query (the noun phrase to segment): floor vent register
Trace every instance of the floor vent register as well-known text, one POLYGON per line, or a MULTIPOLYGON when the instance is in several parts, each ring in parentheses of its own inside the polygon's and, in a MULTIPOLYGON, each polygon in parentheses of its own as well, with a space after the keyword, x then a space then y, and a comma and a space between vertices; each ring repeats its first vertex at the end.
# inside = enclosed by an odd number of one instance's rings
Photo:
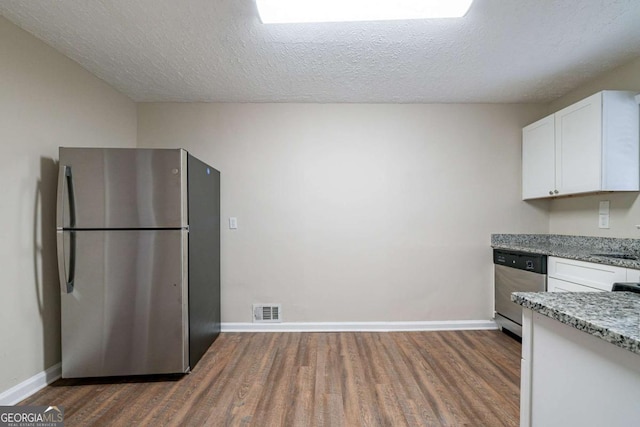
POLYGON ((253 323, 281 323, 281 304, 253 304, 253 323))

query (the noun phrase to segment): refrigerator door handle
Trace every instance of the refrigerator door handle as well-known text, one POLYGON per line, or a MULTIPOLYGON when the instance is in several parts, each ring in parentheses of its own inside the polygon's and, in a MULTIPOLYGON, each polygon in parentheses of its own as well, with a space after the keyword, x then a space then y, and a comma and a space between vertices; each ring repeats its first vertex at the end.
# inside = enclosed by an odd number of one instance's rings
POLYGON ((64 232, 58 229, 57 234, 57 251, 58 265, 59 281, 61 289, 61 292, 66 293, 66 288, 67 278, 65 264, 64 241, 64 232))
POLYGON ((61 230, 57 231, 57 244, 58 264, 59 278, 62 293, 71 293, 74 289, 76 250, 76 238, 75 231, 66 232, 61 230), (67 271, 66 264, 65 241, 65 233, 69 233, 69 267, 67 271))
POLYGON ((66 165, 60 165, 58 181, 58 195, 56 219, 58 229, 57 240, 58 267, 61 290, 64 293, 72 293, 74 286, 75 265, 76 253, 76 238, 75 231, 69 231, 69 266, 67 271, 66 264, 65 239, 65 233, 62 229, 65 227, 64 218, 64 214, 65 188, 66 190, 69 207, 69 222, 68 227, 73 228, 76 224, 75 203, 72 172, 70 166, 66 165))

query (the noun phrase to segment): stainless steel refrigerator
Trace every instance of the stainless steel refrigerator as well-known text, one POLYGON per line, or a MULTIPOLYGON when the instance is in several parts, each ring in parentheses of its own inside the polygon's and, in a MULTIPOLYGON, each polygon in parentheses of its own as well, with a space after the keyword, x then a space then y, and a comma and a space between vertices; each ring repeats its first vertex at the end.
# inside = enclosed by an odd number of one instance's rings
POLYGON ((181 149, 144 149, 66 148, 59 149, 59 174, 57 202, 57 236, 58 262, 61 288, 62 378, 182 373, 192 369, 220 332, 220 172, 181 149))

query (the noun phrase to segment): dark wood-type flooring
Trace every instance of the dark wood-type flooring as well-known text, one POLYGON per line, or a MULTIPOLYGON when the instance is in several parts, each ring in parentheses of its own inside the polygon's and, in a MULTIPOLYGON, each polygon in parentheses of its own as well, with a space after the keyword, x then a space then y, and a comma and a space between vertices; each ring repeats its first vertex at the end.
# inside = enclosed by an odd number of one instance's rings
POLYGON ((148 377, 141 379, 60 380, 20 403, 31 405, 63 405, 65 410, 65 426, 205 426, 228 426, 243 425, 266 426, 517 426, 519 419, 519 390, 520 344, 498 331, 455 331, 451 332, 341 333, 223 333, 189 375, 181 377, 148 377))

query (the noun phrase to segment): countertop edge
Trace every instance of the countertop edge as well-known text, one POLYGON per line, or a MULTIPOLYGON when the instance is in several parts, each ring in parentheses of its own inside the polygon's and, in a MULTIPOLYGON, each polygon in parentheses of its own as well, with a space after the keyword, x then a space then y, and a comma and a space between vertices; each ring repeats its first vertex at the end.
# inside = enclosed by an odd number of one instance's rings
POLYGON ((525 308, 530 309, 547 317, 603 340, 623 349, 630 351, 636 354, 640 355, 640 341, 630 337, 623 335, 608 328, 594 324, 590 321, 561 311, 543 304, 531 301, 522 293, 512 293, 511 300, 525 308))
POLYGON ((632 260, 610 258, 594 256, 587 254, 565 252, 546 248, 538 248, 531 246, 496 244, 490 246, 494 249, 498 249, 509 250, 539 254, 561 258, 570 259, 581 261, 613 266, 640 270, 640 261, 632 260))

